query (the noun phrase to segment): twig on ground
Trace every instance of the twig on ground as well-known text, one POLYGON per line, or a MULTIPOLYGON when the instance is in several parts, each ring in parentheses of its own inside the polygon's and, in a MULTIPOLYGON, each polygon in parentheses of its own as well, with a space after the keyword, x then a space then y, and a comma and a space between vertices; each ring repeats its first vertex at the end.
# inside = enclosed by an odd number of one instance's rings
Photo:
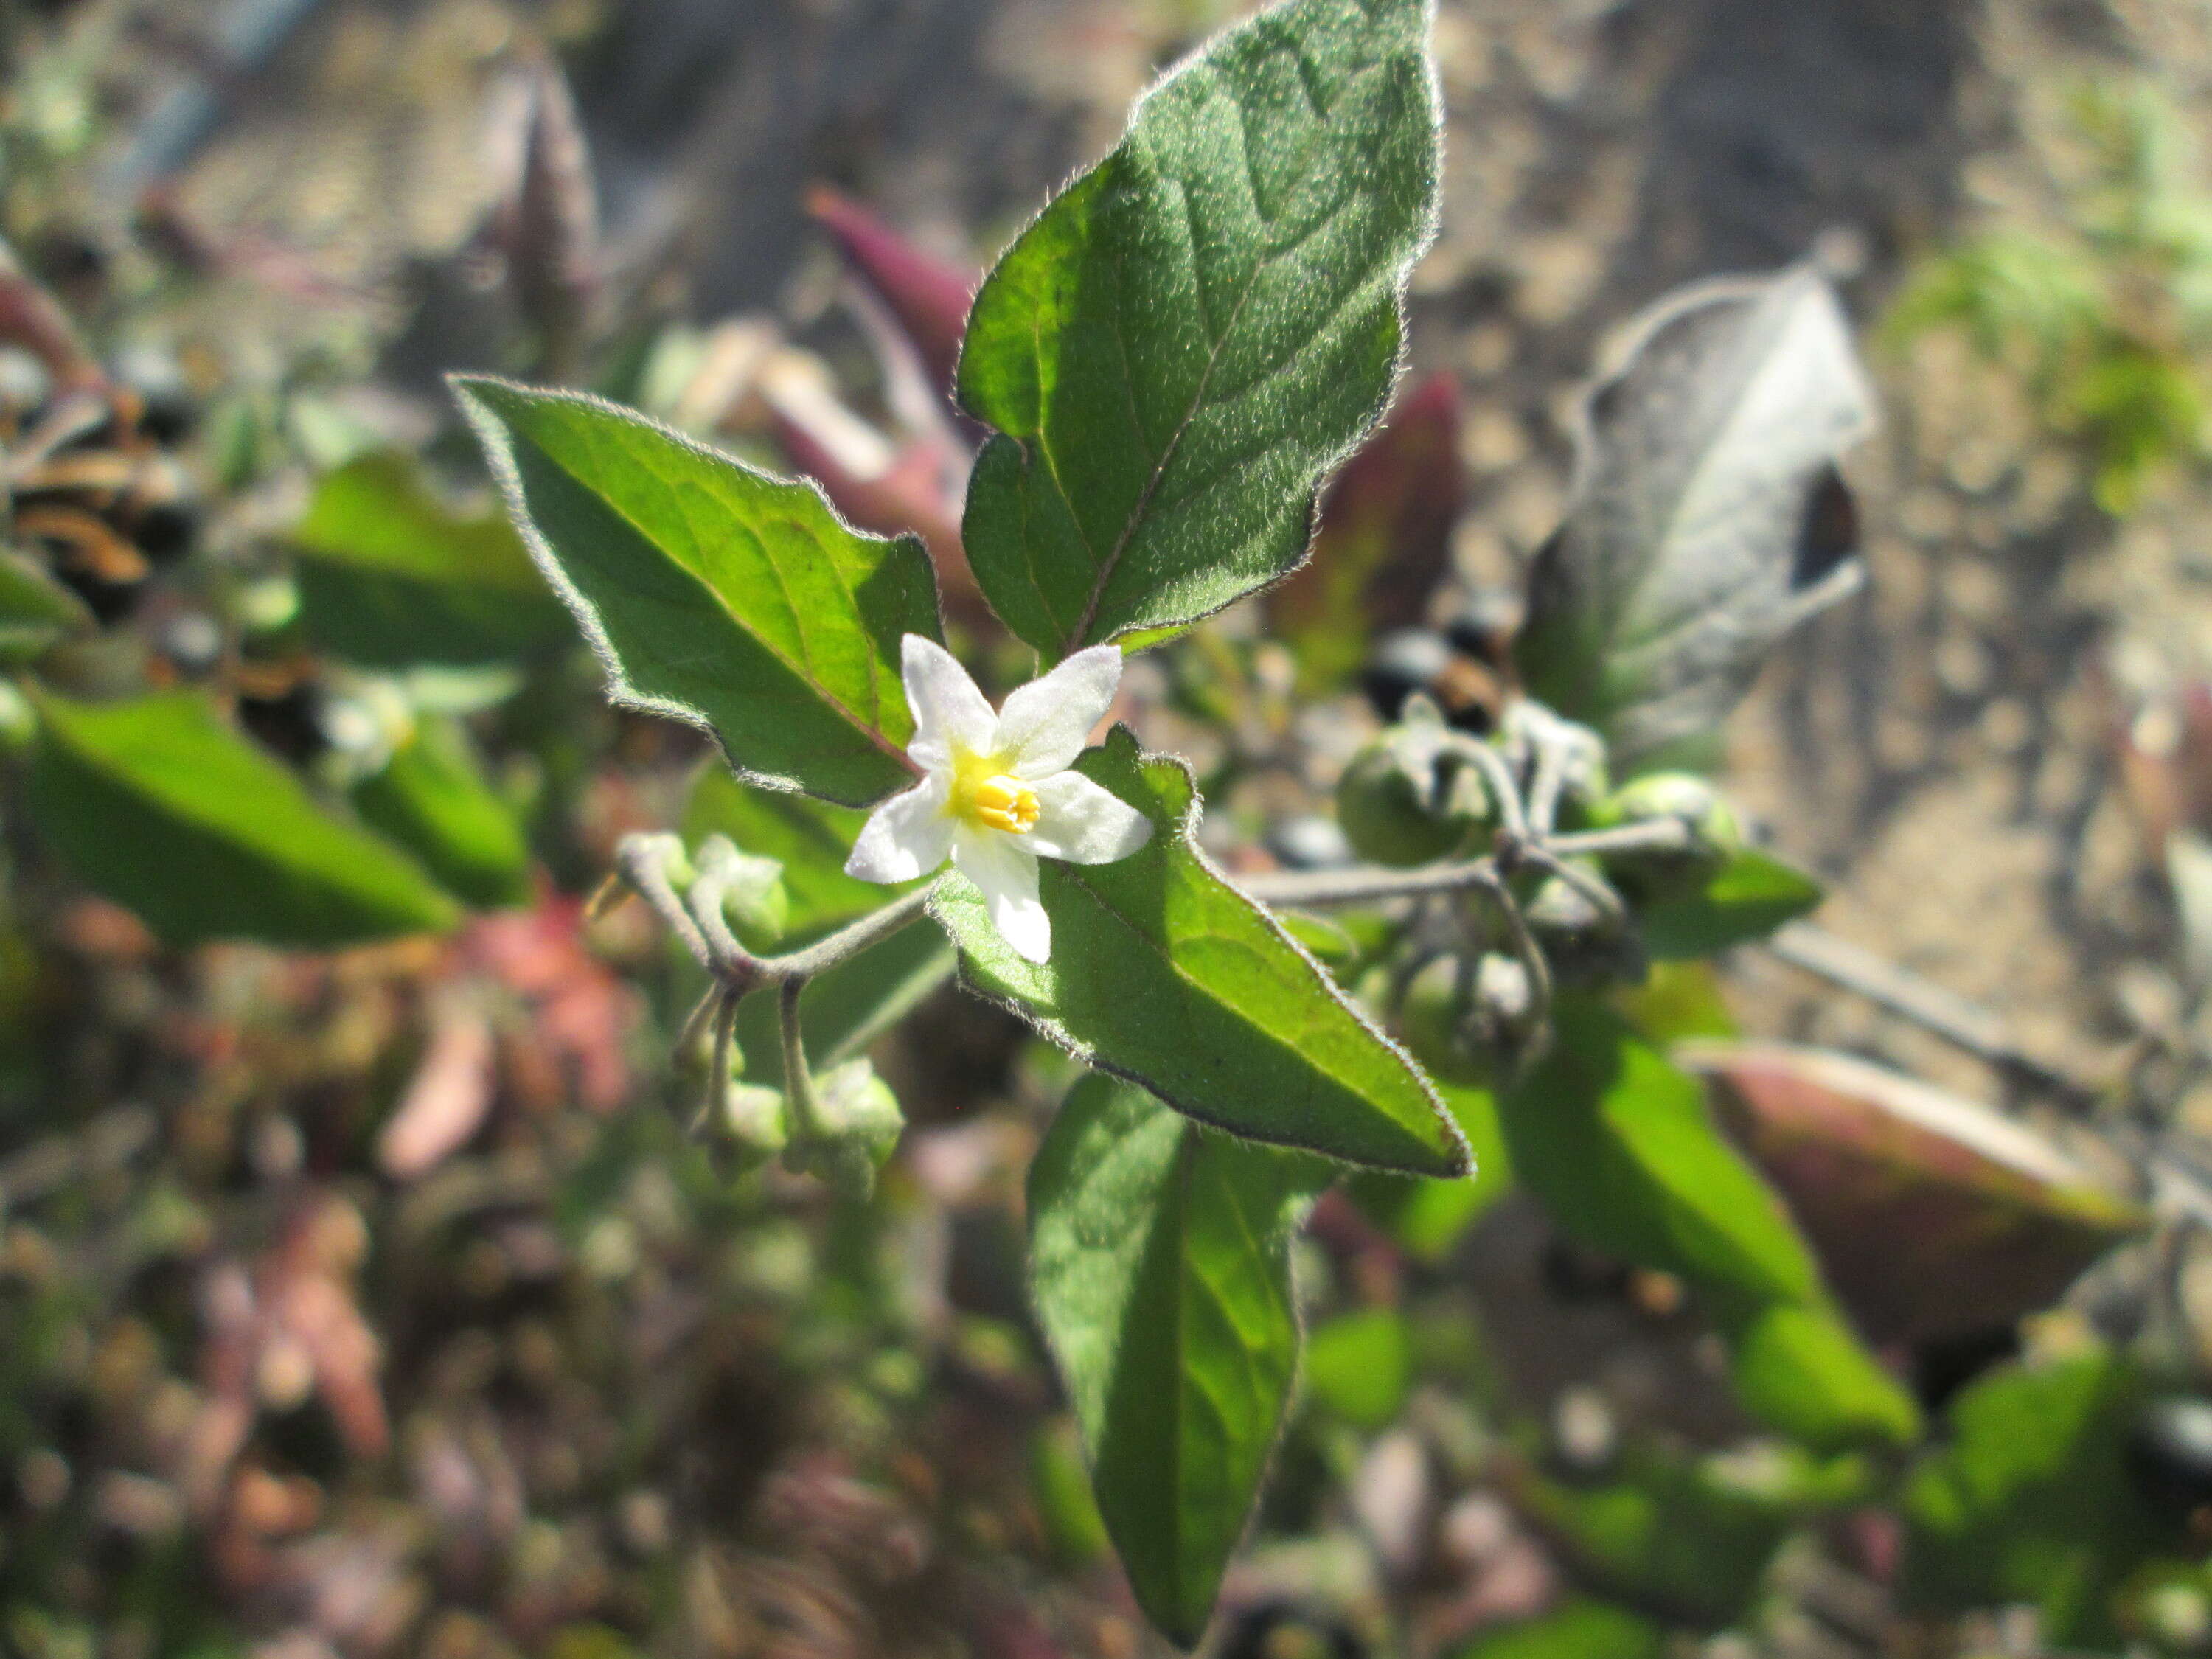
POLYGON ((2060 1097, 2079 1109, 2095 1105, 2102 1092, 2020 1047, 2008 1034, 2001 1015, 1807 921, 1785 923, 1763 945, 1780 960, 1866 1000, 1975 1055, 2009 1078, 2060 1097))

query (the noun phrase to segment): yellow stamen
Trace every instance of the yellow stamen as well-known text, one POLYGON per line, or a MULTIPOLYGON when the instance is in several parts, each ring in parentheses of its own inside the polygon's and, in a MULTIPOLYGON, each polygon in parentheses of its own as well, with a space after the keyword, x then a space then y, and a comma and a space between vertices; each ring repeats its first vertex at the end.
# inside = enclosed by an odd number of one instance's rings
POLYGON ((997 773, 973 785, 968 802, 969 816, 981 823, 1008 833, 1026 834, 1036 826, 1041 810, 1035 792, 1028 784, 1009 775, 997 773))

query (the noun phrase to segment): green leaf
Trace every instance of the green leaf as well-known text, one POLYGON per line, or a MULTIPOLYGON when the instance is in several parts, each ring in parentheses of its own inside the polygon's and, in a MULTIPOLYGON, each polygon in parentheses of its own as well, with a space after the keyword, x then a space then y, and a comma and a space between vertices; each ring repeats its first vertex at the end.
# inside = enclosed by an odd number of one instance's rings
POLYGON ((1907 1483, 1901 1508, 1909 1527, 1902 1596, 1911 1608, 1942 1611, 2029 1602, 2041 1609, 2043 1641, 2063 1644, 2117 1644, 2112 1597, 2133 1567, 2172 1539, 2136 1491, 2129 1468, 2130 1437, 2146 1398, 2144 1382, 2132 1361, 2098 1349, 2041 1365, 1995 1370, 1958 1395, 1950 1407, 1951 1441, 1917 1465, 1907 1483))
POLYGON ((1810 1447, 1834 1449, 1875 1443, 1905 1445, 1917 1439, 1922 1431, 1921 1413, 1911 1395, 1876 1362, 1838 1313, 1824 1304, 1768 1302, 1723 1322, 1730 1351, 1731 1376, 1741 1401, 1761 1421, 1810 1447))
POLYGON ((40 696, 40 735, 30 772, 30 801, 38 824, 61 858, 94 890, 133 910, 167 942, 181 946, 221 937, 292 945, 331 947, 455 925, 458 909, 416 865, 381 839, 327 815, 288 769, 249 743, 196 693, 167 693, 100 706, 40 696))
POLYGON ((0 549, 0 660, 22 662, 30 660, 64 637, 93 629, 94 616, 79 596, 54 579, 40 562, 12 550, 0 549))
POLYGON ((1451 1176, 1468 1171, 1468 1146, 1426 1082, 1265 910, 1232 886, 1206 861, 1193 837, 1199 806, 1190 773, 1179 761, 1141 754, 1127 729, 1116 726, 1104 746, 1083 755, 1076 769, 1152 818, 1155 834, 1140 852, 1113 864, 1084 866, 1042 860, 1040 892, 1052 922, 1053 958, 1039 965, 1018 955, 991 926, 980 893, 957 874, 939 878, 931 908, 961 950, 963 982, 978 994, 1012 1009, 1085 1062, 1141 1083, 1180 1111, 1245 1137, 1409 1173, 1451 1176))
POLYGON ((1404 1317, 1394 1310, 1380 1307, 1345 1314, 1322 1323, 1308 1334, 1304 1370, 1304 1388, 1310 1401, 1359 1428, 1372 1431, 1386 1426, 1398 1413, 1411 1382, 1413 1361, 1411 1334, 1404 1317))
POLYGON ((1662 962, 1707 956, 1733 945, 1767 937, 1784 924, 1816 909, 1824 898, 1824 889, 1812 878, 1764 852, 1740 848, 1717 863, 1697 864, 1686 860, 1674 869, 1648 859, 1632 869, 1628 860, 1618 860, 1613 872, 1621 890, 1635 908, 1648 954, 1662 962))
POLYGON ((1624 364, 1589 394, 1578 444, 1577 490, 1565 520, 1531 568, 1527 616, 1515 649, 1529 694, 1606 735, 1616 770, 1712 732, 1747 688, 1772 644, 1806 617, 1850 592, 1862 578, 1854 508, 1835 464, 1838 453, 1872 428, 1873 403, 1834 295, 1816 269, 1800 266, 1772 277, 1703 283, 1662 299, 1640 319, 1624 364))
POLYGON ((1376 1170, 1359 1170, 1346 1182, 1347 1195, 1407 1253, 1425 1262, 1439 1262, 1475 1222, 1512 1188, 1512 1173, 1494 1097, 1489 1090, 1458 1081, 1431 1062, 1413 1030, 1407 1031, 1407 1047, 1424 1067, 1471 1148, 1474 1172, 1468 1178, 1438 1179, 1402 1176, 1376 1170))
POLYGON ((1601 1485, 1587 1486, 1553 1480, 1533 1469, 1514 1468, 1509 1488, 1516 1507, 1558 1546, 1577 1580, 1671 1618, 1708 1626, 1730 1622, 1746 1613, 1793 1520, 1792 1506, 1737 1478, 1724 1459, 1689 1456, 1656 1442, 1637 1440, 1624 1448, 1618 1469, 1601 1485))
POLYGON ((1490 1632, 1453 1650, 1452 1659, 1662 1659, 1668 1649, 1664 1628, 1624 1608, 1583 1596, 1571 1596, 1539 1617, 1490 1632))
POLYGON ((640 416, 581 394, 533 390, 490 379, 458 376, 453 382, 532 553, 607 665, 612 701, 694 724, 714 734, 734 767, 753 782, 813 793, 848 806, 866 805, 911 783, 915 770, 902 751, 915 728, 899 677, 902 635, 941 636, 933 574, 918 537, 884 541, 849 529, 812 484, 774 478, 640 416))
POLYGON ((789 906, 784 933, 809 940, 881 906, 906 889, 867 883, 844 874, 843 865, 867 815, 796 794, 758 788, 742 783, 720 763, 709 760, 696 776, 681 818, 680 832, 687 846, 695 848, 710 834, 726 835, 743 854, 775 859, 783 865, 783 884, 789 906))
POLYGON ((972 478, 963 537, 980 586, 1007 626, 1049 659, 1088 644, 1195 620, 1288 573, 1307 551, 1318 484, 1382 413, 1401 356, 1403 285, 1436 221, 1438 114, 1424 0, 1289 0, 1218 37, 1145 97, 1121 146, 1046 207, 984 283, 970 318, 957 383, 962 404, 995 428, 972 478))
POLYGON ((1512 1167, 1565 1232, 1591 1248, 1632 1264, 1679 1274, 1707 1291, 1731 1350, 1732 1371, 1744 1405, 1771 1426, 1820 1448, 1911 1440, 1920 1429, 1917 1410, 1833 1308, 1807 1245, 1771 1188, 1716 1127, 1699 1084, 1641 1038, 1616 1011, 1583 997, 1565 996, 1555 1008, 1553 1042, 1541 1060, 1498 1101, 1512 1167))
POLYGON ((397 670, 424 663, 475 665, 506 661, 573 638, 570 624, 504 514, 494 509, 474 514, 456 511, 433 490, 413 457, 386 450, 362 456, 325 475, 318 483, 305 516, 292 531, 303 621, 310 635, 322 649, 362 666, 397 670))
POLYGON ((486 779, 468 734, 457 720, 418 715, 412 733, 383 769, 356 784, 352 801, 363 821, 411 853, 448 891, 478 908, 525 904, 531 896, 531 851, 517 814, 486 779))
POLYGON ((1039 1317, 1076 1407, 1101 1510, 1143 1611, 1175 1642, 1194 1646, 1208 1622, 1226 1561, 1243 1534, 1285 1415, 1297 1360, 1299 1333, 1290 1268, 1291 1239, 1307 1206, 1334 1174, 1322 1160, 1250 1146, 1202 1128, 1132 1086, 1093 1075, 1075 1085, 1036 1156, 1029 1179, 1031 1265, 1039 1317))
POLYGON ((1583 998, 1563 995, 1554 1010, 1554 1036, 1544 1057, 1498 1099, 1504 1136, 1516 1176, 1540 1198, 1558 1224, 1583 1243, 1627 1262, 1665 1271, 1753 1299, 1808 1302, 1819 1297, 1819 1280, 1806 1248, 1772 1193, 1714 1127, 1699 1085, 1637 1036, 1619 1014, 1583 998))

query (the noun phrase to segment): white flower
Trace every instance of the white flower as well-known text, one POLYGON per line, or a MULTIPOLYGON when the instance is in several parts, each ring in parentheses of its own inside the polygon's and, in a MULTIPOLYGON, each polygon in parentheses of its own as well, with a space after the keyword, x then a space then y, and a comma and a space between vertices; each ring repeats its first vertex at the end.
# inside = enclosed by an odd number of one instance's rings
POLYGON ((926 772, 922 782, 878 807, 863 828, 845 867, 848 875, 880 884, 908 881, 936 869, 947 859, 982 892, 993 924, 1015 950, 1033 962, 1046 962, 1051 947, 1049 919, 1039 897, 1038 857, 1084 864, 1109 864, 1144 847, 1153 828, 1144 815, 1071 767, 1112 701, 1121 672, 1121 653, 1111 645, 1085 649, 1007 697, 1001 711, 995 713, 965 671, 945 648, 911 633, 902 641, 902 678, 917 727, 907 752, 926 772))

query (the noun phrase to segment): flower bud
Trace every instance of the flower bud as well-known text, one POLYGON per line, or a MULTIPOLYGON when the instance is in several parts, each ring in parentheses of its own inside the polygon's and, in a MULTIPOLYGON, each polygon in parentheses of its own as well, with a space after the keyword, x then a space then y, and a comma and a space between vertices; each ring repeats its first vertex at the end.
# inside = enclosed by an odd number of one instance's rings
POLYGON ((843 1064, 811 1081, 811 1121, 791 1143, 783 1155, 787 1168, 818 1175, 844 1197, 864 1201, 872 1190, 876 1175, 894 1152, 905 1123, 896 1097, 864 1057, 843 1064))
POLYGON ((1463 750, 1476 739, 1450 730, 1425 700, 1417 699, 1408 707, 1408 718, 1378 738, 1354 757, 1340 781, 1336 794, 1338 820, 1354 851, 1369 861, 1397 866, 1414 866, 1445 858, 1494 825, 1496 814, 1486 785, 1463 750))

